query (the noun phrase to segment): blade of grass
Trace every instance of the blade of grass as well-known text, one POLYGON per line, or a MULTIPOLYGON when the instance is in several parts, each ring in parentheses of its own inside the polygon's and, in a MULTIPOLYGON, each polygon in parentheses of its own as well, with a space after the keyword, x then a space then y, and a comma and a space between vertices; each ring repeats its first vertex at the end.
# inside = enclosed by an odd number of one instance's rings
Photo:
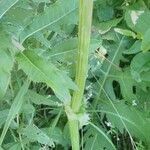
POLYGON ((14 101, 9 111, 9 113, 6 120, 2 133, 0 139, 0 147, 2 144, 8 129, 12 121, 18 113, 23 103, 23 97, 26 93, 28 89, 30 83, 31 82, 27 79, 24 83, 22 87, 20 89, 14 100, 14 101))

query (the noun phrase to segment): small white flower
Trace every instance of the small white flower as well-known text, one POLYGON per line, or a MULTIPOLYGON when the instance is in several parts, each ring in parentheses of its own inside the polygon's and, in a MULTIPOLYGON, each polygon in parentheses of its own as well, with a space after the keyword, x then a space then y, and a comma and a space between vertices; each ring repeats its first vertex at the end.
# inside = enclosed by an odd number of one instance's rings
POLYGON ((137 106, 136 100, 133 100, 132 102, 132 106, 137 106))
POLYGON ((112 126, 111 122, 105 122, 105 123, 108 127, 112 127, 112 126))

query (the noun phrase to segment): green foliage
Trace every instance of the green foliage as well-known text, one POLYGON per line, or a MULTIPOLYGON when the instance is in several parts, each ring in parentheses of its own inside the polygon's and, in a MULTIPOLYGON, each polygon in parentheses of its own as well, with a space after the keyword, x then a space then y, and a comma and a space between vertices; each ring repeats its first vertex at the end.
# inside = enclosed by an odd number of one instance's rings
POLYGON ((14 5, 20 0, 2 0, 0 3, 1 4, 0 7, 0 20, 6 12, 14 5))
MULTIPOLYGON (((79 51, 78 39, 79 16, 78 14, 79 0, 0 0, 0 150, 34 150, 45 149, 66 150, 71 149, 71 145, 68 120, 65 110, 65 105, 71 102, 74 91, 80 92, 77 86, 74 82, 76 74, 76 67, 79 51)), ((150 4, 149 0, 111 0, 107 1, 101 0, 95 0, 93 10, 93 20, 89 53, 82 54, 82 60, 89 55, 88 66, 85 71, 88 75, 79 76, 80 80, 83 76, 86 78, 86 85, 84 89, 84 95, 81 99, 82 103, 77 105, 82 105, 77 115, 69 110, 76 123, 75 130, 78 125, 78 119, 86 125, 80 129, 80 149, 107 150, 115 149, 120 150, 124 149, 149 150, 150 146, 150 51, 150 4)), ((84 25, 86 29, 90 17, 84 25)), ((87 40, 88 36, 84 36, 83 41, 87 40)), ((79 70, 79 75, 84 70, 79 70)), ((84 67, 83 62, 79 64, 84 67)), ((78 134, 77 130, 72 131, 78 134)), ((85 47, 89 46, 85 42, 85 47)), ((78 138, 74 136, 74 141, 78 138)))
POLYGON ((60 0, 58 1, 48 8, 46 9, 43 15, 36 16, 31 24, 26 27, 20 34, 19 38, 21 42, 22 43, 25 39, 39 31, 47 27, 49 27, 51 29, 56 28, 58 25, 63 23, 66 19, 67 17, 67 22, 70 24, 75 24, 76 22, 76 18, 74 18, 74 12, 76 11, 77 7, 77 2, 76 0, 70 1, 71 0, 66 0, 64 1, 60 0))

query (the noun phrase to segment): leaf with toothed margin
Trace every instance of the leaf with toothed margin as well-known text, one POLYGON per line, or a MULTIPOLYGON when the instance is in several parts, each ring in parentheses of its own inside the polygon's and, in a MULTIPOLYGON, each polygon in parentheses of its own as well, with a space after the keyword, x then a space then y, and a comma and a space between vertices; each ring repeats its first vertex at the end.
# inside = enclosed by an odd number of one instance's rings
POLYGON ((64 102, 67 102, 71 100, 71 95, 70 97, 69 89, 75 90, 76 88, 76 86, 71 79, 67 76, 65 72, 61 71, 58 69, 52 64, 40 57, 35 53, 31 51, 27 50, 29 51, 25 51, 22 53, 18 54, 16 58, 18 62, 20 67, 29 77, 32 80, 36 82, 42 82, 46 83, 49 87, 51 87, 54 92, 59 99, 64 102))

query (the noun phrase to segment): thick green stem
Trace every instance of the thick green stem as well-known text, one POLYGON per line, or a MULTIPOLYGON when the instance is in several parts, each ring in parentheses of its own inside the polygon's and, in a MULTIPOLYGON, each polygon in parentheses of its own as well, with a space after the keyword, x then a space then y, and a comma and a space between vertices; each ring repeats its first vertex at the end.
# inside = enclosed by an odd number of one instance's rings
POLYGON ((73 111, 77 113, 81 107, 84 90, 86 78, 87 77, 88 65, 88 57, 90 41, 91 28, 92 16, 93 0, 80 0, 79 13, 79 36, 78 53, 78 57, 76 71, 76 83, 79 89, 80 90, 75 91, 73 95, 72 102, 72 107, 73 111))
POLYGON ((82 103, 84 90, 85 86, 85 82, 87 77, 88 67, 88 59, 90 40, 91 30, 92 14, 93 4, 93 0, 80 0, 79 9, 79 34, 78 53, 76 71, 76 78, 75 80, 79 90, 75 91, 73 94, 71 106, 71 113, 66 114, 68 115, 68 116, 70 132, 72 146, 72 150, 78 150, 80 149, 79 136, 79 122, 77 118, 77 113, 79 113, 82 103))

